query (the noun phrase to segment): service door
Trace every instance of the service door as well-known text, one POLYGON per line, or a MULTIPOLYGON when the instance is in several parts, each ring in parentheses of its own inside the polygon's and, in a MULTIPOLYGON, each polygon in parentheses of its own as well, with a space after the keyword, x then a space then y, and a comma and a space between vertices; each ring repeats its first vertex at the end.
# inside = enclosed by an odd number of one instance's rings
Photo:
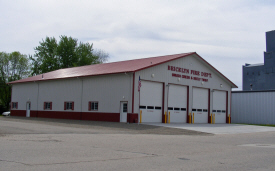
POLYGON ((140 109, 142 112, 142 114, 139 120, 142 119, 141 121, 144 122, 154 122, 161 123, 162 121, 162 104, 163 88, 163 84, 161 83, 146 81, 141 81, 142 87, 141 85, 140 92, 140 109))
POLYGON ((220 91, 214 90, 213 95, 213 107, 212 114, 215 114, 215 123, 226 123, 226 92, 224 91, 220 91))
POLYGON ((120 107, 120 122, 127 122, 127 115, 128 107, 126 106, 128 106, 127 103, 128 102, 121 102, 120 107))
POLYGON ((31 104, 32 103, 28 102, 26 104, 26 117, 30 117, 31 104))
POLYGON ((168 118, 169 116, 169 111, 170 113, 170 123, 186 123, 187 111, 186 113, 187 107, 187 87, 185 86, 175 85, 169 84, 169 88, 168 105, 168 118))
POLYGON ((194 123, 208 123, 208 89, 198 88, 193 88, 193 100, 192 115, 192 117, 194 112, 194 123))

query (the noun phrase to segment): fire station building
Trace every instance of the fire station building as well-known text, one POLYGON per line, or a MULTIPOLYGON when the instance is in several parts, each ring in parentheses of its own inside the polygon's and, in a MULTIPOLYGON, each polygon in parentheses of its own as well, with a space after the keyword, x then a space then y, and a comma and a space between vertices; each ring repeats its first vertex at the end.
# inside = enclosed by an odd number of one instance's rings
POLYGON ((228 123, 231 111, 231 89, 238 87, 195 52, 155 57, 101 64, 62 69, 12 82, 10 82, 12 89, 11 116, 36 117, 99 121, 122 122, 146 122, 165 123, 165 112, 169 118, 171 123, 211 123, 211 114, 215 114, 215 123, 228 123))

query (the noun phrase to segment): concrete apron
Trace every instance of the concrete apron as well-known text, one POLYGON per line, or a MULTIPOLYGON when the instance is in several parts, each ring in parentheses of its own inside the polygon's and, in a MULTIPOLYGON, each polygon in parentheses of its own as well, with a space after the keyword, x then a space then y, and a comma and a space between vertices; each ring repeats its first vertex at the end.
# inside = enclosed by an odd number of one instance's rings
POLYGON ((264 132, 275 131, 275 127, 261 126, 246 125, 236 124, 192 124, 172 123, 168 124, 162 123, 141 123, 144 124, 158 126, 175 128, 182 129, 184 129, 196 131, 209 133, 216 134, 234 134, 249 133, 264 132))

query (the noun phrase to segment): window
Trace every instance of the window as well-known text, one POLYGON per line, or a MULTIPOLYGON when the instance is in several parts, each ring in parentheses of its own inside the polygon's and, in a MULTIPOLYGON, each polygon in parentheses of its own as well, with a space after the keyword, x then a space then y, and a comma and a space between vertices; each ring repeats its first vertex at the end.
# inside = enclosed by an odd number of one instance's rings
POLYGON ((186 108, 181 108, 181 111, 186 111, 186 108))
POLYGON ((207 109, 203 109, 203 112, 207 112, 208 110, 207 109))
POLYGON ((154 109, 154 106, 147 106, 147 109, 154 109))
POLYGON ((127 113, 127 103, 123 103, 123 112, 126 113, 127 113))
POLYGON ((146 109, 146 106, 140 106, 140 109, 146 109))
POLYGON ((52 110, 52 102, 44 102, 44 110, 52 110))
POLYGON ((168 110, 173 110, 173 107, 168 107, 168 110))
POLYGON ((176 107, 175 106, 174 110, 179 111, 181 109, 176 107))
POLYGON ((12 109, 18 109, 18 102, 12 102, 12 109))
POLYGON ((212 110, 212 112, 216 112, 216 110, 212 110))
POLYGON ((225 113, 227 111, 223 110, 222 109, 222 113, 225 113))
POLYGON ((74 110, 74 102, 64 102, 64 110, 74 110))
POLYGON ((192 111, 196 111, 197 110, 193 108, 192 111))
POLYGON ((161 110, 161 107, 159 106, 155 106, 156 111, 157 110, 161 110))
POLYGON ((202 112, 202 109, 197 109, 198 112, 202 112))
POLYGON ((92 101, 90 102, 89 103, 89 111, 97 111, 98 109, 98 102, 96 101, 92 101))

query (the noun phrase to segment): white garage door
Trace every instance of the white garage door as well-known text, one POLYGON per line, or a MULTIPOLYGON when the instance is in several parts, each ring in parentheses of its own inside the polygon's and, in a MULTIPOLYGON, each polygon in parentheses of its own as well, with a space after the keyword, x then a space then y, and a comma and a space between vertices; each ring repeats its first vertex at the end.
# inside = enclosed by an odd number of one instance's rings
POLYGON ((186 123, 187 111, 186 113, 187 107, 187 88, 186 86, 174 85, 170 84, 169 87, 168 107, 168 114, 170 111, 170 122, 173 123, 186 123))
POLYGON ((193 88, 193 102, 192 113, 194 113, 194 123, 208 123, 208 89, 198 88, 193 88))
POLYGON ((152 82, 146 81, 142 81, 141 83, 142 85, 140 91, 140 110, 142 110, 142 122, 158 122, 158 123, 162 122, 162 100, 163 88, 163 84, 161 83, 152 82))
POLYGON ((212 113, 215 114, 215 123, 226 123, 226 92, 224 91, 216 91, 216 89, 213 93, 213 108, 212 113))

